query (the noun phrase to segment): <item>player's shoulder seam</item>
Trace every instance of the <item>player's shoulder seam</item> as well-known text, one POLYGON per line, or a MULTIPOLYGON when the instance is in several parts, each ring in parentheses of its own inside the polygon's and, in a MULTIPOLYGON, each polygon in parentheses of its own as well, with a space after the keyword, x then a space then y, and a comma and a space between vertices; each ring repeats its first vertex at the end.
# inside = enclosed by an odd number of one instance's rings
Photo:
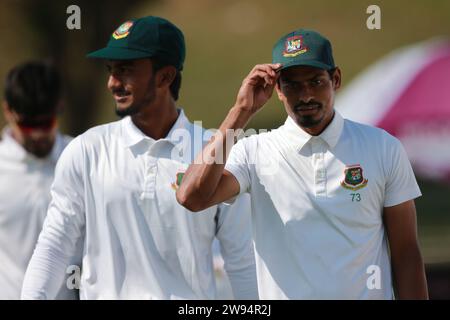
POLYGON ((121 121, 114 121, 116 122, 112 122, 95 126, 91 128, 90 128, 83 133, 78 136, 79 137, 84 141, 86 142, 91 141, 95 141, 102 138, 115 133, 119 130, 120 130, 120 125, 121 121))
POLYGON ((385 150, 385 148, 396 147, 402 144, 399 139, 388 132, 385 129, 361 123, 346 119, 345 120, 345 126, 349 132, 348 132, 351 137, 357 137, 366 143, 370 144, 371 147, 379 147, 385 150))
POLYGON ((385 130, 381 128, 375 126, 362 123, 347 119, 345 119, 344 122, 344 126, 351 130, 358 130, 369 135, 377 137, 382 138, 390 137, 395 138, 385 130))

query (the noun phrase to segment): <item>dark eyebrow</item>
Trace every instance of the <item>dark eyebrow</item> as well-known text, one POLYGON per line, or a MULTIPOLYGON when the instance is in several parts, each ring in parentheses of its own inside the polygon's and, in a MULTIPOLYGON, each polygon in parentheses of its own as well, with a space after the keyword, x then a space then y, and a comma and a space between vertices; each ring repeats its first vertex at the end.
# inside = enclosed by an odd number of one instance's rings
POLYGON ((133 65, 133 62, 131 61, 122 61, 117 64, 120 66, 129 66, 133 65))
POLYGON ((323 77, 327 75, 326 73, 316 73, 316 74, 312 76, 309 80, 313 80, 318 78, 323 77))
POLYGON ((319 72, 317 72, 305 79, 299 81, 291 79, 290 78, 281 76, 280 79, 281 80, 284 82, 292 83, 296 83, 304 81, 312 81, 318 78, 326 76, 326 74, 319 72))
MULTIPOLYGON (((116 65, 117 67, 132 66, 134 62, 125 60, 124 61, 120 61, 116 63, 116 65)), ((107 67, 112 67, 112 61, 107 61, 106 64, 107 67)))
POLYGON ((293 80, 288 78, 282 77, 280 77, 280 80, 284 82, 293 83, 297 82, 293 80))

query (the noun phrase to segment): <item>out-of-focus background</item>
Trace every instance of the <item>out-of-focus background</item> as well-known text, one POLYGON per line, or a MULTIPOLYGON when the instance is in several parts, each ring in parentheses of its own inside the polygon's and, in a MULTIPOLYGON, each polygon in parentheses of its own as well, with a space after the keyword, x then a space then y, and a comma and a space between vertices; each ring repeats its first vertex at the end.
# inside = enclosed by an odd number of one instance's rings
MULTIPOLYGON (((61 124, 63 132, 76 136, 92 126, 116 120, 113 102, 106 88, 107 74, 103 62, 86 60, 85 54, 105 45, 111 33, 126 19, 148 15, 157 15, 169 19, 183 30, 187 45, 187 54, 179 103, 185 110, 191 120, 202 120, 204 127, 218 127, 233 102, 241 81, 256 63, 270 62, 272 46, 280 36, 301 27, 315 29, 327 36, 333 44, 335 60, 343 72, 343 86, 335 106, 348 118, 382 127, 401 139, 414 166, 423 194, 416 202, 420 241, 426 264, 431 298, 450 298, 450 80, 450 0, 398 0, 394 1, 350 0, 337 1, 329 0, 304 1, 300 0, 188 0, 129 0, 125 1, 89 0, 1 0, 0 5, 0 85, 2 89, 6 72, 15 65, 29 59, 51 59, 59 66, 65 81, 65 108, 61 124), (74 4, 81 8, 81 30, 67 30, 67 7, 74 4), (381 30, 369 30, 366 25, 369 15, 365 10, 373 3, 381 8, 381 30)), ((255 128, 275 128, 284 122, 286 115, 283 107, 275 96, 248 126, 255 128)), ((228 290, 218 262, 219 285, 226 299, 228 290)), ((4 126, 4 119, 0 119, 0 125, 4 126)))

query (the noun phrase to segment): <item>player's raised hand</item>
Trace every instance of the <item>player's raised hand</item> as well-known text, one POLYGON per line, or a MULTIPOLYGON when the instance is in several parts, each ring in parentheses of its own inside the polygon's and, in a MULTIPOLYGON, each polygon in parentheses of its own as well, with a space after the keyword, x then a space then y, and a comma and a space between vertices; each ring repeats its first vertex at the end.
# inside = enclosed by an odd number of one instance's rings
POLYGON ((276 71, 281 67, 281 64, 260 64, 255 66, 245 79, 243 81, 238 93, 235 106, 239 107, 239 108, 252 113, 256 113, 271 97, 275 86, 279 76, 279 72, 276 71))

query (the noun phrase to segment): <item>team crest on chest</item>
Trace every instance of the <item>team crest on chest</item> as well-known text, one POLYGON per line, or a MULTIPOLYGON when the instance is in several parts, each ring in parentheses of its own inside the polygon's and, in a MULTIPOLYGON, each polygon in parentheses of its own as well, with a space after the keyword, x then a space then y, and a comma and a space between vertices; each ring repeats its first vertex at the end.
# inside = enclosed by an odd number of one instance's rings
POLYGON ((130 29, 133 25, 133 21, 127 21, 117 28, 112 35, 114 39, 118 40, 124 38, 128 36, 130 32, 130 29))
POLYGON ((352 190, 357 190, 363 188, 367 185, 369 179, 365 179, 363 175, 363 170, 360 164, 359 164, 347 166, 346 167, 344 171, 344 180, 341 182, 341 186, 347 189, 352 190))
POLYGON ((285 45, 285 49, 283 52, 283 56, 286 57, 294 57, 300 54, 304 53, 308 51, 308 48, 304 46, 303 40, 302 36, 297 35, 286 39, 285 45))
POLYGON ((181 182, 183 178, 184 174, 184 172, 178 172, 176 175, 176 181, 171 184, 172 188, 172 189, 177 190, 181 184, 181 182))

